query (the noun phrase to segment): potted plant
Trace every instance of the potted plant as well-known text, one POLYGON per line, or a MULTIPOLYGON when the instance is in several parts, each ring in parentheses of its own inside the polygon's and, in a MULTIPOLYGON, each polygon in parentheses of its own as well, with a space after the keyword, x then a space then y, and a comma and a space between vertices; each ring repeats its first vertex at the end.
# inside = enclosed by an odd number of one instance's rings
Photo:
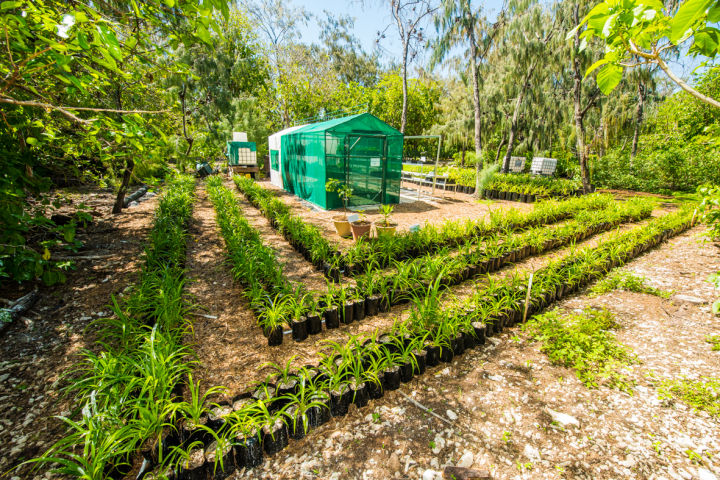
POLYGON ((343 202, 344 214, 341 216, 334 216, 333 220, 336 231, 341 237, 349 237, 351 234, 350 222, 348 220, 348 214, 347 209, 349 200, 352 196, 352 188, 348 185, 337 179, 332 179, 327 181, 326 186, 326 192, 336 192, 343 202))
POLYGON ((380 222, 375 224, 376 231, 378 237, 389 237, 394 235, 398 224, 390 220, 390 217, 393 211, 394 207, 391 205, 380 205, 380 212, 384 219, 380 222))
POLYGON ((369 236, 372 226, 372 222, 367 220, 363 210, 358 210, 360 218, 357 220, 350 223, 353 238, 356 242, 361 238, 365 238, 369 236))

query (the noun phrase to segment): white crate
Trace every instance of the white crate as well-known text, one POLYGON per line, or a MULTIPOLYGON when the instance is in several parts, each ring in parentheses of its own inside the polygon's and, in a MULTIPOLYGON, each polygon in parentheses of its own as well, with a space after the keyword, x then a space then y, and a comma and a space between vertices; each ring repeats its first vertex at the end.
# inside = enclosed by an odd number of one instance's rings
POLYGON ((510 159, 509 168, 510 172, 515 173, 520 173, 524 171, 525 164, 526 158, 518 156, 511 156, 510 159))
POLYGON ((557 160, 552 158, 540 157, 534 157, 531 166, 531 173, 538 175, 544 175, 548 176, 553 175, 556 169, 557 165, 557 160))

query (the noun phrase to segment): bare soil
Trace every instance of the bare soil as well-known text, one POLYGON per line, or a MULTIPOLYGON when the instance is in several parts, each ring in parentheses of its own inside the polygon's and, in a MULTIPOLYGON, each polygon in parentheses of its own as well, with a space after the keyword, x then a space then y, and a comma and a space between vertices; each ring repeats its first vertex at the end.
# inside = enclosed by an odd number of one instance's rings
MULTIPOLYGON (((65 377, 80 360, 82 349, 96 350, 94 328, 88 328, 92 321, 111 315, 108 306, 112 295, 122 297, 126 288, 134 283, 141 266, 143 249, 150 229, 158 198, 153 195, 143 197, 142 202, 118 215, 109 214, 115 198, 111 192, 94 189, 84 189, 80 191, 59 191, 56 196, 70 199, 72 203, 59 212, 70 214, 80 202, 89 206, 95 220, 89 228, 79 231, 77 237, 85 245, 77 254, 65 253, 61 255, 77 257, 75 270, 69 271, 66 284, 49 287, 38 285, 41 297, 37 304, 0 336, 0 440, 3 452, 0 456, 0 472, 4 473, 21 463, 42 453, 62 436, 66 429, 62 422, 52 417, 56 415, 70 415, 70 401, 61 395, 61 389, 69 383, 65 377)), ((6 300, 15 300, 29 291, 33 286, 2 285, 1 297, 6 300)), ((34 478, 27 466, 9 475, 13 478, 34 478)))

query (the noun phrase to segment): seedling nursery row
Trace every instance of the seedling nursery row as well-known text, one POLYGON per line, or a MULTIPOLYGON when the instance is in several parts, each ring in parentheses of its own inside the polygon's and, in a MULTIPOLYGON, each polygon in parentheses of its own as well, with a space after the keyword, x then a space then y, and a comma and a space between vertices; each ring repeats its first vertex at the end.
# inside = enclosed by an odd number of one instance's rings
MULTIPOLYGON (((271 365, 275 372, 252 390, 236 394, 230 402, 210 403, 222 387, 213 387, 202 393, 193 380, 194 355, 183 339, 192 324, 187 320, 190 304, 183 288, 187 225, 194 200, 192 179, 179 177, 160 200, 140 280, 129 298, 121 302, 113 299, 113 318, 100 320, 102 350, 97 354, 87 352, 70 390, 78 400, 77 414, 67 421, 71 433, 34 462, 53 465, 58 473, 87 478, 122 478, 135 468, 147 474, 144 478, 224 478, 237 468, 259 466, 265 454, 270 456, 331 418, 344 416, 352 402, 360 408, 442 362, 448 362, 469 348, 481 347, 487 338, 524 320, 690 226, 691 212, 683 210, 653 219, 624 232, 613 232, 599 246, 574 250, 532 273, 520 272, 499 279, 488 275, 469 298, 446 302, 447 286, 499 269, 502 265, 612 229, 621 223, 646 219, 652 209, 649 204, 634 200, 621 204, 607 202, 604 209, 589 213, 559 205, 578 201, 601 202, 599 195, 557 203, 554 217, 511 214, 490 233, 467 235, 479 225, 465 226, 464 240, 443 267, 438 259, 448 258, 448 243, 428 255, 393 262, 394 276, 377 264, 354 276, 363 306, 348 312, 338 289, 349 292, 352 287, 332 282, 324 300, 313 297, 299 285, 289 285, 273 253, 243 216, 232 193, 214 179, 207 184, 234 273, 248 298, 270 297, 270 302, 252 306, 261 322, 269 322, 267 311, 288 298, 300 317, 312 315, 315 304, 324 313, 336 308, 339 319, 354 318, 356 309, 363 314, 373 313, 371 296, 378 296, 378 310, 400 301, 412 301, 408 318, 395 320, 385 333, 348 337, 347 343, 326 343, 328 352, 319 352, 318 363, 310 365, 271 365), (249 283, 242 250, 254 249, 252 266, 262 265, 261 274, 249 283), (376 287, 396 278, 401 270, 416 272, 384 292, 376 287), (570 218, 564 225, 527 228, 570 218), (79 456, 73 446, 82 444, 84 453, 79 456)), ((287 310, 276 321, 287 322, 287 310)))

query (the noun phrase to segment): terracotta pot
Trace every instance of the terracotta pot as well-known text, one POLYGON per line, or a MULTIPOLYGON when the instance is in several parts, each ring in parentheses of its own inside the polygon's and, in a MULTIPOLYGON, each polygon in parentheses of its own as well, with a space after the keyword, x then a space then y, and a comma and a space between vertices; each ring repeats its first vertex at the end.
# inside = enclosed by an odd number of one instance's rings
POLYGON ((349 237, 351 234, 351 228, 350 223, 345 215, 340 215, 342 216, 337 216, 333 217, 334 225, 339 236, 344 237, 349 237))
POLYGON ((397 223, 390 223, 386 224, 382 223, 376 223, 375 226, 378 237, 385 236, 389 237, 394 235, 396 231, 397 227, 397 223))
POLYGON ((368 237, 370 233, 372 226, 372 222, 364 220, 360 220, 362 221, 351 222, 350 225, 353 237, 355 241, 362 237, 368 237))

